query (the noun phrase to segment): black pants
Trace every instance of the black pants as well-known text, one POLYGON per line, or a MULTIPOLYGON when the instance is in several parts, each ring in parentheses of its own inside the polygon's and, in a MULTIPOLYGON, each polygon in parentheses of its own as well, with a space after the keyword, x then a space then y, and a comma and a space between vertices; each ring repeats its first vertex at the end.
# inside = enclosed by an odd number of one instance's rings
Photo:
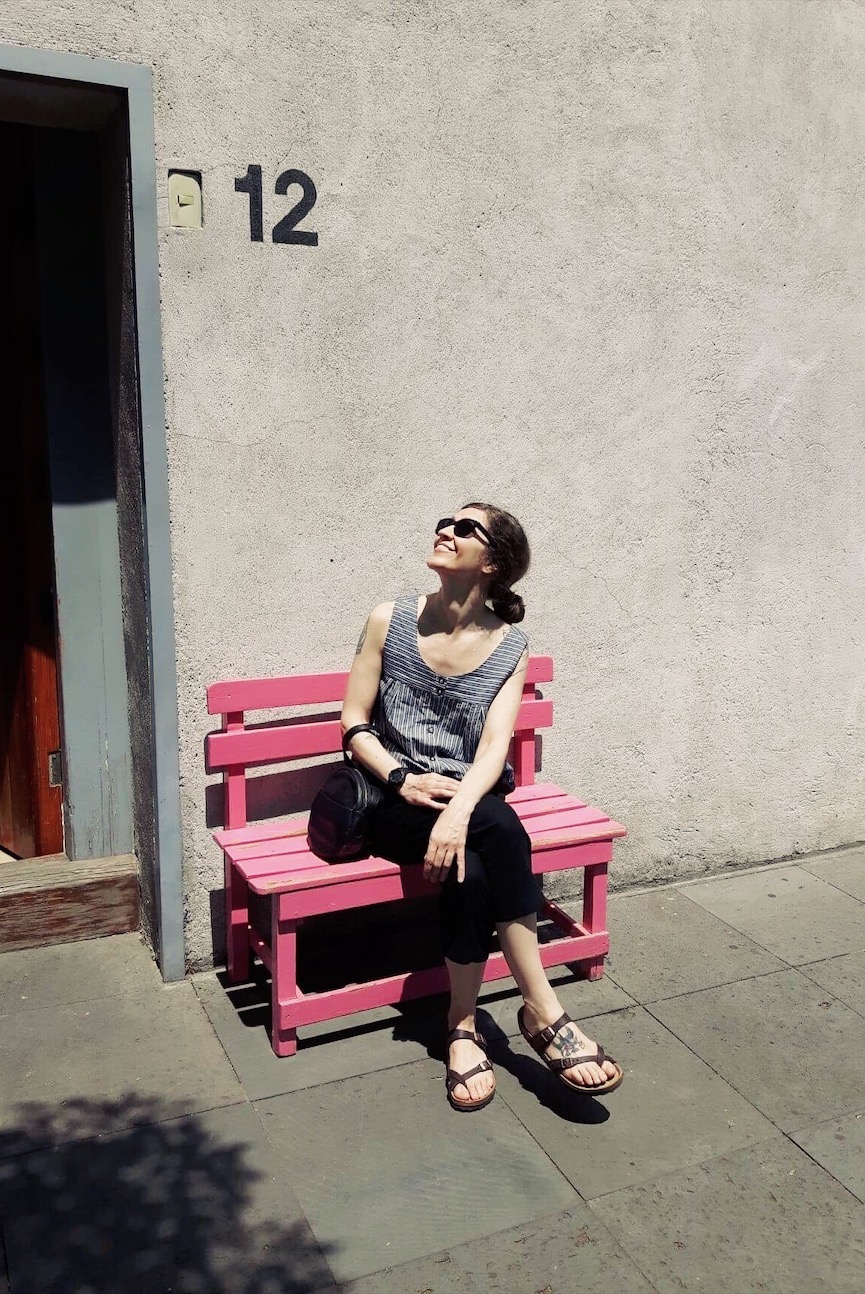
MULTIPOLYGON (((490 954, 495 923, 517 919, 538 911, 542 901, 540 886, 531 869, 530 840, 515 811, 500 798, 488 793, 480 800, 470 819, 465 854, 465 880, 458 884, 456 864, 452 865, 441 887, 440 907, 444 955, 459 964, 484 962, 490 954)), ((431 832, 439 814, 437 810, 409 804, 397 795, 389 795, 373 815, 369 839, 374 853, 400 864, 422 864, 431 832)))

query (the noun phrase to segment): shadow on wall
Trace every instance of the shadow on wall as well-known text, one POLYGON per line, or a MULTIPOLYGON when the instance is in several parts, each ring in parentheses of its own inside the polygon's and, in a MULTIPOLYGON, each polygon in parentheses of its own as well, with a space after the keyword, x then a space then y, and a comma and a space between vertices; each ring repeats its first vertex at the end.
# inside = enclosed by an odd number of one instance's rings
MULTIPOLYGON (((244 1142, 224 1130, 237 1110, 253 1115, 249 1106, 231 1107, 221 1134, 178 1104, 131 1093, 115 1101, 72 1100, 61 1108, 28 1103, 19 1106, 19 1124, 0 1133, 0 1217, 12 1290, 38 1290, 42 1294, 69 1294, 74 1290, 111 1294, 276 1294, 333 1289, 332 1277, 305 1220, 283 1225, 275 1219, 292 1212, 288 1191, 249 1163, 244 1142), (121 1124, 125 1130, 98 1135, 121 1124)), ((0 1247, 0 1287, 4 1287, 0 1247)))

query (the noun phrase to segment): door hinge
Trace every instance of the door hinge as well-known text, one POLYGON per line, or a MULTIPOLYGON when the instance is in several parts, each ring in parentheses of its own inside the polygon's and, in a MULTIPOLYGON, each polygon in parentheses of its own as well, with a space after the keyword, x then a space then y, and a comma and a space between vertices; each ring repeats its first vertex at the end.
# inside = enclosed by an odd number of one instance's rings
POLYGON ((48 779, 50 787, 59 787, 63 785, 63 778, 62 757, 61 750, 48 753, 48 779))

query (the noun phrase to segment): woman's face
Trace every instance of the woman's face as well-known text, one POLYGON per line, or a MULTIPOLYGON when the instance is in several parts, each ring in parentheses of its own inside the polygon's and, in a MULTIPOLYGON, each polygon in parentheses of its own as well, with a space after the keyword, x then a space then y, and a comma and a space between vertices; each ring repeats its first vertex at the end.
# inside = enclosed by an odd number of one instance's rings
POLYGON ((488 529, 489 524, 485 511, 475 508, 465 508, 455 512, 447 525, 441 526, 436 530, 432 552, 427 561, 428 568, 444 573, 445 572, 478 578, 492 574, 488 542, 483 533, 473 529, 467 536, 455 534, 454 522, 458 522, 462 519, 473 519, 488 529))

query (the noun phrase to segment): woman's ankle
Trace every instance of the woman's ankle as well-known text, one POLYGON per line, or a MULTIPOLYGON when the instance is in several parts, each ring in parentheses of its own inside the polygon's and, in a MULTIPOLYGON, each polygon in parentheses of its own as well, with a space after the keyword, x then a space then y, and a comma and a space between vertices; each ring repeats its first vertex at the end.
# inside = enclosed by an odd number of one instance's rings
POLYGON ((530 1018, 546 1027, 560 1017, 562 1013, 562 1007, 552 990, 549 994, 545 994, 536 998, 532 997, 524 997, 524 1003, 530 1018))

